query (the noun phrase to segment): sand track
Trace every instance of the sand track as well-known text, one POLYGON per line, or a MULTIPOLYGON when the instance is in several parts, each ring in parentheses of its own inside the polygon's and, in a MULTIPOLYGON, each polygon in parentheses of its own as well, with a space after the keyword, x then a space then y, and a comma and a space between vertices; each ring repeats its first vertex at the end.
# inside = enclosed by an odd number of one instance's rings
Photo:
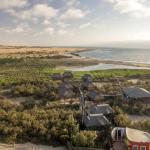
POLYGON ((64 147, 56 147, 41 145, 36 145, 31 143, 28 143, 24 144, 13 144, 15 145, 11 144, 13 145, 5 144, 0 144, 0 150, 68 150, 64 147))

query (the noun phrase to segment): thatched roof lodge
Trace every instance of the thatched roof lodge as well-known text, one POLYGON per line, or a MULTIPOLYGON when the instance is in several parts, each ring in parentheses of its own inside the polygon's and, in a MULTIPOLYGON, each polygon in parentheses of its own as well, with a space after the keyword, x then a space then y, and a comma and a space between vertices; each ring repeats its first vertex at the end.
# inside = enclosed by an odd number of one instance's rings
POLYGON ((91 75, 89 74, 85 74, 82 78, 83 83, 84 82, 87 82, 92 83, 93 81, 93 79, 91 75))
POLYGON ((72 98, 76 95, 75 94, 73 90, 74 87, 73 86, 71 83, 67 83, 63 82, 59 87, 58 90, 59 96, 62 98, 72 98))
POLYGON ((64 75, 62 75, 64 80, 69 80, 73 78, 73 76, 72 72, 68 71, 67 71, 62 74, 64 75))
MULTIPOLYGON (((135 129, 127 128, 121 128, 117 127, 113 129, 111 135, 114 142, 124 142, 126 143, 129 150, 150 150, 150 134, 146 132, 135 129)), ((116 150, 118 149, 113 148, 116 150)))
POLYGON ((94 105, 90 107, 87 111, 88 113, 93 114, 100 114, 109 115, 114 113, 113 109, 111 108, 109 104, 102 104, 98 105, 94 105))
POLYGON ((60 73, 55 73, 51 75, 52 80, 62 80, 62 76, 63 77, 60 73))
POLYGON ((136 87, 132 87, 134 86, 126 88, 123 89, 123 93, 126 98, 130 100, 130 99, 134 100, 139 99, 144 99, 142 100, 146 99, 150 100, 150 92, 142 88, 136 87))
POLYGON ((82 82, 81 87, 82 85, 82 89, 89 91, 95 90, 95 88, 94 84, 93 84, 89 82, 82 82))
POLYGON ((102 127, 105 126, 109 126, 110 124, 110 123, 106 117, 102 114, 89 114, 91 115, 84 116, 83 121, 84 124, 87 129, 95 130, 93 129, 98 130, 102 127))
POLYGON ((98 101, 102 98, 99 92, 95 90, 92 90, 87 92, 87 96, 90 101, 98 101))

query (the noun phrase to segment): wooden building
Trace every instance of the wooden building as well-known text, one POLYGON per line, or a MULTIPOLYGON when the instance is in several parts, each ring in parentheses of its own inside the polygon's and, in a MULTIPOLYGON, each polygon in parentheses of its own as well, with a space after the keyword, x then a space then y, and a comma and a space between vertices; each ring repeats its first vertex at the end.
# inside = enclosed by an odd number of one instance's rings
POLYGON ((100 104, 98 105, 94 105, 90 107, 87 111, 88 114, 97 114, 110 115, 114 113, 114 111, 110 106, 109 104, 100 104))
MULTIPOLYGON (((150 150, 150 135, 149 133, 138 130, 137 129, 125 128, 123 128, 117 127, 113 129, 111 135, 114 143, 118 142, 116 143, 120 144, 118 143, 122 143, 126 144, 127 148, 130 150, 150 150)), ((117 149, 114 147, 115 150, 119 150, 117 149)), ((115 143, 114 145, 116 145, 115 143)))
POLYGON ((68 81, 72 80, 73 79, 73 75, 72 72, 68 71, 67 71, 63 73, 62 78, 63 76, 63 81, 67 82, 68 81))
POLYGON ((55 73, 51 75, 51 79, 54 80, 62 80, 63 76, 59 73, 55 73))
POLYGON ((64 83, 61 83, 58 89, 59 96, 64 99, 71 98, 73 98, 75 95, 74 90, 74 86, 70 83, 66 82, 62 82, 64 83))
POLYGON ((145 89, 137 87, 131 86, 133 87, 123 88, 123 95, 124 95, 126 99, 131 100, 143 100, 149 102, 150 102, 150 92, 145 89))
POLYGON ((99 130, 102 128, 100 127, 105 127, 110 125, 111 124, 106 117, 102 114, 90 114, 83 117, 83 122, 86 128, 92 130, 99 130))

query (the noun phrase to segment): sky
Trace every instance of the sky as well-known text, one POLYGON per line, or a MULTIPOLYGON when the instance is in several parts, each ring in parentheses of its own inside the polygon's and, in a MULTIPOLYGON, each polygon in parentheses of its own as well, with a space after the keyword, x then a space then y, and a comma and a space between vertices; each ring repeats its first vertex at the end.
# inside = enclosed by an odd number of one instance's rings
POLYGON ((5 45, 47 46, 90 46, 99 45, 105 43, 117 42, 124 41, 146 41, 150 40, 150 0, 0 0, 0 44, 5 45))

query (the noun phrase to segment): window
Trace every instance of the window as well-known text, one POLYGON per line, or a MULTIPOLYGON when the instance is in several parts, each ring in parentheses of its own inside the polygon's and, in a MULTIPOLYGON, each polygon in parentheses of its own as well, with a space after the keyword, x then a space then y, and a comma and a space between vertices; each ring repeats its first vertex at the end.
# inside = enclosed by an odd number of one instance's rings
POLYGON ((138 145, 133 145, 132 148, 132 150, 138 150, 138 145))
POLYGON ((146 146, 142 146, 141 145, 140 150, 146 150, 146 146))

